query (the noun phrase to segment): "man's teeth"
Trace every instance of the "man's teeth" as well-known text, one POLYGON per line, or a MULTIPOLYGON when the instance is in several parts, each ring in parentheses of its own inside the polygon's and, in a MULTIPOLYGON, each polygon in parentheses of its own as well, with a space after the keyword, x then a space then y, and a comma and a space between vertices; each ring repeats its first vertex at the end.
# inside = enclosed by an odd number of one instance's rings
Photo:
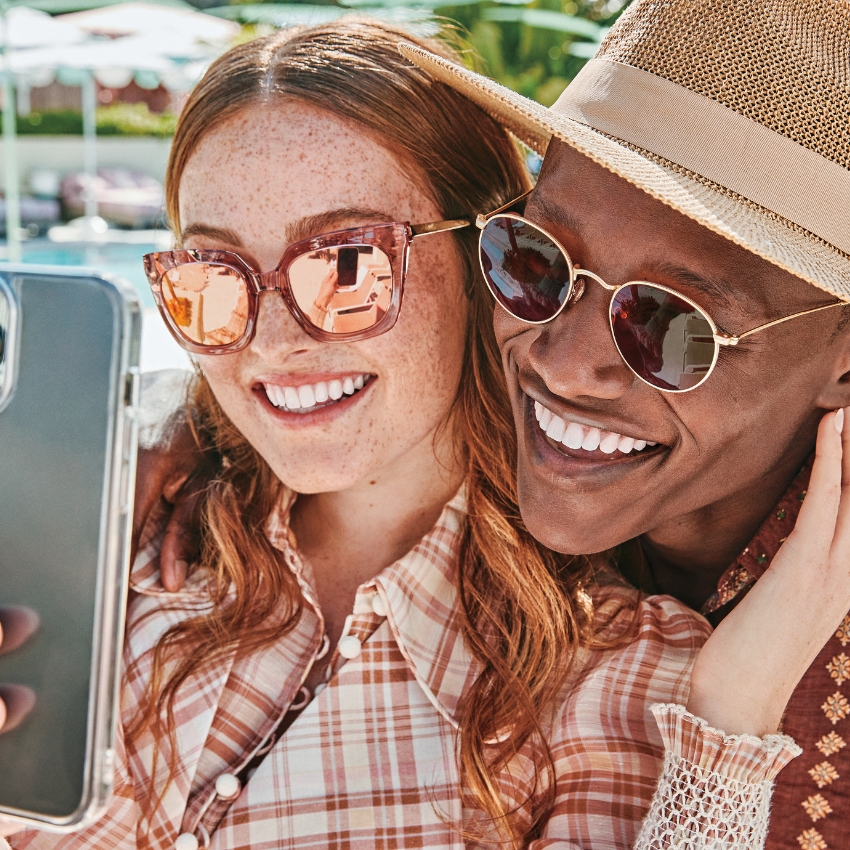
POLYGON ((541 428, 550 439, 563 444, 571 449, 597 450, 610 455, 616 451, 626 454, 643 450, 648 446, 655 446, 657 443, 581 425, 565 420, 535 401, 534 406, 536 417, 541 428))
POLYGON ((275 407, 289 411, 302 413, 311 411, 318 405, 322 405, 340 400, 345 396, 350 396, 362 389, 370 377, 362 373, 353 378, 349 376, 341 380, 337 379, 298 386, 281 386, 270 384, 263 384, 269 400, 275 407))

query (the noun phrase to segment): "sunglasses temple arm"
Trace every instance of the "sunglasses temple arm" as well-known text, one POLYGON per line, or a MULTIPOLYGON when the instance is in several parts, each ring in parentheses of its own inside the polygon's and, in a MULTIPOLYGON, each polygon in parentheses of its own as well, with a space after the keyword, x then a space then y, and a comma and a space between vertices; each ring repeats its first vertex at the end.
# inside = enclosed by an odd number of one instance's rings
POLYGON ((781 324, 795 318, 807 315, 840 306, 850 306, 847 302, 840 301, 818 307, 803 311, 784 317, 774 320, 745 332, 737 336, 733 336, 727 335, 722 332, 714 335, 717 342, 723 346, 735 346, 743 339, 762 330, 781 324))
POLYGON ((505 211, 510 209, 522 200, 526 198, 534 189, 529 189, 521 195, 513 199, 501 207, 486 214, 481 214, 477 216, 475 224, 479 229, 483 229, 484 227, 491 218, 505 211))
POLYGON ((469 227, 471 223, 468 219, 456 219, 454 220, 442 221, 416 225, 411 225, 412 238, 414 239, 420 236, 425 236, 469 227))

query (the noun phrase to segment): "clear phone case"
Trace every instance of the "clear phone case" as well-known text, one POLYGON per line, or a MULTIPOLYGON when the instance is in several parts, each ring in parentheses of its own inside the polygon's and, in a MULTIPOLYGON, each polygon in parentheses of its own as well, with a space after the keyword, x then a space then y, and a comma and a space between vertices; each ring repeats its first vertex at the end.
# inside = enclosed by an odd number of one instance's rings
POLYGON ((0 264, 0 605, 24 605, 38 612, 41 627, 24 645, 0 658, 0 682, 26 685, 36 693, 36 705, 19 727, 0 735, 0 816, 57 831, 73 830, 98 817, 111 794, 132 519, 137 431, 138 371, 141 318, 137 296, 130 285, 110 276, 84 270, 0 264))

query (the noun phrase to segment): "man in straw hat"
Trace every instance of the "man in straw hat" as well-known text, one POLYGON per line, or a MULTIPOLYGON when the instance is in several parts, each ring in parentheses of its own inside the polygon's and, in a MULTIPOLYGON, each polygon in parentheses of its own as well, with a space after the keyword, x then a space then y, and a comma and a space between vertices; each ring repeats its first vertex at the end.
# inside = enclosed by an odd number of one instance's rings
POLYGON ((804 750, 778 776, 767 848, 850 848, 850 619, 847 586, 850 507, 838 497, 850 437, 837 438, 850 395, 850 236, 850 8, 845 0, 637 0, 614 27, 596 55, 549 110, 485 78, 408 45, 403 54, 498 117, 518 138, 545 156, 539 183, 526 202, 480 218, 482 270, 497 301, 496 322, 520 437, 519 485, 524 518, 534 535, 560 551, 582 553, 618 547, 620 567, 640 587, 677 596, 720 625, 708 645, 729 653, 721 666, 707 649, 698 661, 689 708, 726 732, 787 732, 804 750), (728 695, 728 709, 700 711, 718 690, 728 695), (808 490, 809 501, 789 547, 785 546, 808 490), (816 437, 822 458, 811 473, 816 437))

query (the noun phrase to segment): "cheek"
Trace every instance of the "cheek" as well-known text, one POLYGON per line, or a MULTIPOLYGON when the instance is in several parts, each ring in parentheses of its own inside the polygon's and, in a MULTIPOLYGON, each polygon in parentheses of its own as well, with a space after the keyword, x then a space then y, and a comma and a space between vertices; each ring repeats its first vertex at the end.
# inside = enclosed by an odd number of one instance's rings
POLYGON ((222 355, 196 355, 197 362, 219 405, 231 421, 241 430, 245 430, 247 412, 253 401, 250 391, 244 387, 239 378, 239 362, 244 352, 222 355))
POLYGON ((507 347, 511 345, 513 340, 524 332, 529 330, 529 325, 512 316, 503 308, 494 302, 494 308, 493 321, 494 331, 498 345, 504 351, 507 347))
MULTIPOLYGON (((380 359, 388 364, 388 376, 396 386, 396 391, 416 405, 420 416, 427 416, 429 407, 435 407, 444 413, 455 397, 465 355, 468 303, 465 296, 460 261, 455 252, 420 250, 412 255, 399 321, 391 333, 375 342, 387 346, 380 359)), ((414 242, 414 249, 421 247, 414 242)))

